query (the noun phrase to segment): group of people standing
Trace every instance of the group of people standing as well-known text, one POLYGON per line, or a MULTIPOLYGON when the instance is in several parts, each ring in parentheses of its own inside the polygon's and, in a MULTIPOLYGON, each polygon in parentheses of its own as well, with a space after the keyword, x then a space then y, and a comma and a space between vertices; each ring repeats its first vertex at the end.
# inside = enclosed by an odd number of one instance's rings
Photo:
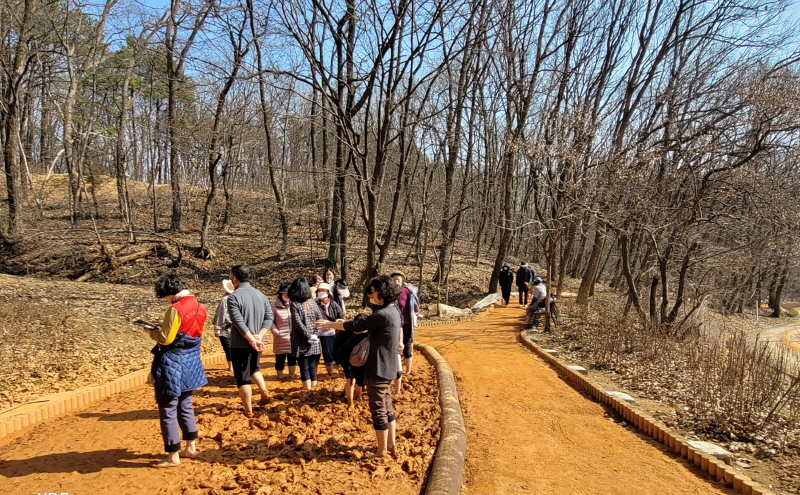
MULTIPOLYGON (((261 355, 266 349, 266 335, 271 332, 276 371, 279 380, 293 380, 298 366, 303 389, 312 390, 317 384, 317 369, 321 355, 329 377, 333 375, 335 363, 341 365, 346 379, 345 398, 351 408, 365 385, 378 445, 377 454, 382 455, 395 450, 396 414, 391 401, 391 382, 395 381, 395 393, 399 393, 403 374, 411 373, 414 322, 419 309, 415 287, 407 283, 401 271, 373 278, 363 292, 372 307, 372 314, 345 322, 346 310, 344 301, 349 295, 348 285, 329 270, 309 283, 303 276, 280 286, 274 302, 250 284, 251 273, 247 265, 235 265, 222 285, 224 293, 213 319, 215 331, 225 351, 229 370, 233 373, 246 417, 253 416, 253 383, 260 391, 259 406, 268 403, 269 395, 260 366, 261 355), (350 353, 365 338, 369 346, 365 361, 359 366, 350 365, 350 353)), ((188 290, 186 283, 173 274, 160 276, 155 288, 157 296, 170 304, 163 321, 146 329, 155 342, 152 372, 166 457, 153 465, 157 467, 178 466, 182 457, 195 458, 197 431, 192 404, 192 391, 207 383, 200 357, 200 341, 207 314, 205 309, 188 290), (182 452, 178 426, 187 447, 182 452)))
MULTIPOLYGON (((532 325, 537 314, 541 312, 545 307, 548 295, 546 286, 543 279, 535 274, 533 268, 529 266, 527 262, 522 260, 516 272, 516 285, 518 289, 519 307, 526 307, 526 326, 532 325), (528 300, 529 294, 531 296, 529 305, 528 300)), ((501 288, 501 295, 507 306, 509 303, 511 289, 515 279, 515 274, 511 270, 509 263, 504 263, 499 274, 499 281, 501 288)))

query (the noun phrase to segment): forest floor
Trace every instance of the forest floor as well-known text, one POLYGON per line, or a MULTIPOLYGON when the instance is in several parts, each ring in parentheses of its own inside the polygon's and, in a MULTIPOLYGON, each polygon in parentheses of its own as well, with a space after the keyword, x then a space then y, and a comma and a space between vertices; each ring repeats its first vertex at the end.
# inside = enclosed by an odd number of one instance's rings
MULTIPOLYGON (((136 319, 159 319, 166 307, 152 294, 152 283, 160 272, 174 271, 187 278, 193 291, 212 313, 221 294, 219 283, 234 263, 246 262, 254 269, 254 284, 272 298, 280 282, 322 271, 326 253, 308 204, 293 208, 291 247, 286 259, 278 259, 277 221, 269 197, 253 193, 235 208, 235 223, 211 233, 217 257, 210 260, 199 259, 198 207, 186 209, 187 230, 177 233, 140 231, 136 245, 119 229, 113 179, 98 181, 99 213, 96 233, 87 219, 76 229, 69 229, 65 206, 47 202, 41 219, 28 218, 26 234, 13 246, 0 252, 0 278, 0 412, 46 395, 106 382, 149 365, 151 343, 130 322, 136 319), (118 264, 102 257, 99 239, 120 259, 150 247, 154 254, 118 264), (90 273, 89 283, 73 280, 90 273)), ((631 430, 601 406, 577 394, 514 340, 522 325, 523 309, 499 308, 476 322, 419 328, 418 340, 435 345, 455 370, 470 437, 464 493, 658 493, 673 485, 678 493, 706 493, 712 489, 695 470, 631 430), (647 451, 659 452, 640 474, 633 460, 647 451), (667 472, 660 485, 647 485, 650 470, 667 472)), ((134 493, 153 493, 152 486, 220 493, 224 485, 243 492, 263 465, 225 460, 225 428, 239 429, 232 386, 221 382, 220 369, 211 370, 211 393, 198 399, 206 426, 216 427, 210 418, 220 416, 218 446, 206 443, 212 452, 180 469, 188 484, 171 484, 168 473, 137 469, 153 459, 160 443, 150 389, 144 387, 93 405, 78 413, 39 425, 0 449, 0 475, 33 493, 46 489, 41 483, 83 480, 103 486, 122 486, 134 493), (214 477, 216 485, 200 488, 198 477, 214 477), (232 478, 210 468, 218 464, 237 474, 232 478), (105 436, 126 439, 110 447, 105 436)), ((404 238, 387 253, 393 262, 382 270, 403 270, 421 288, 424 304, 436 302, 437 293, 451 305, 467 308, 484 296, 492 265, 487 259, 474 260, 474 244, 458 241, 448 287, 430 283, 435 267, 429 258, 421 269, 414 259, 413 239, 404 238)), ((408 441, 413 463, 390 466, 365 465, 351 445, 329 443, 337 471, 347 472, 354 490, 366 480, 418 486, 428 455, 422 445, 435 439, 437 418, 418 416, 416 426, 428 425, 430 440, 408 441)), ((779 493, 800 494, 800 461, 796 457, 756 457, 738 453, 751 466, 743 472, 779 493)), ((293 481, 312 460, 303 454, 284 466, 282 477, 264 482, 307 490, 293 481)), ((335 416, 340 413, 330 387, 339 388, 338 379, 323 385, 318 406, 335 416)), ((349 260, 354 273, 364 266, 360 246, 362 231, 352 228, 349 260)), ((285 407, 303 407, 302 393, 275 383, 285 407)), ((559 337, 576 325, 591 326, 578 313, 560 321, 553 335, 559 337)), ((161 226, 168 225, 169 187, 158 187, 161 226)), ((42 191, 57 198, 65 188, 64 177, 54 176, 42 191)), ((619 376, 592 371, 593 377, 616 389, 625 385, 619 376)), ((755 333, 774 325, 775 319, 744 320, 755 333)), ((203 352, 218 352, 220 345, 209 330, 204 336, 203 352)), ((643 396, 636 404, 656 414, 664 405, 643 396)), ((203 190, 185 189, 189 204, 202 205, 203 190)), ((130 184, 139 203, 148 204, 143 184, 130 184)), ((272 457, 293 442, 285 438, 282 446, 272 445, 261 457, 272 457)), ((603 306, 606 288, 598 284, 592 307, 603 306)), ((374 443, 371 431, 354 439, 361 445, 374 443)), ((146 208, 138 208, 137 226, 148 223, 146 208)), ((410 382, 432 397, 430 383, 410 382)), ((800 332, 785 333, 786 340, 800 343, 800 332)), ((312 455, 323 444, 309 442, 312 455)), ((246 447, 251 439, 243 437, 237 445, 246 447)), ((350 274, 351 288, 359 275, 350 274)))

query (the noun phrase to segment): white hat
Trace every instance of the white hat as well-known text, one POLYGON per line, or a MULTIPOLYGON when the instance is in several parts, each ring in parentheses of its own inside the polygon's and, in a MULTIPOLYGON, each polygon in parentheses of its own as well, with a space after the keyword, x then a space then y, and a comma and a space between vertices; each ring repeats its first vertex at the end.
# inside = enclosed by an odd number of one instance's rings
POLYGON ((235 288, 231 280, 225 278, 222 282, 222 286, 225 291, 229 294, 233 293, 235 289, 235 288))
POLYGON ((322 282, 317 285, 317 291, 327 291, 330 295, 331 290, 331 286, 328 283, 322 282))

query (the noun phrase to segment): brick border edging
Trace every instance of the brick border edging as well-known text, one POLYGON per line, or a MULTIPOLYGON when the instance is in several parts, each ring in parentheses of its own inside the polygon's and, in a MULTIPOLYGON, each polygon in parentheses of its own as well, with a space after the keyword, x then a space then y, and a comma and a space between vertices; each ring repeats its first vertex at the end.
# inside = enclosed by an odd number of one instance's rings
POLYGON ((596 384, 576 371, 570 369, 558 359, 542 350, 539 346, 527 339, 524 330, 517 336, 521 342, 559 372, 567 383, 577 390, 586 392, 599 402, 607 405, 619 413, 624 419, 647 435, 668 447, 676 455, 686 459, 706 473, 742 495, 773 495, 775 494, 746 476, 739 473, 722 461, 689 445, 686 439, 662 423, 624 401, 608 395, 596 384))
MULTIPOLYGON (((46 402, 35 407, 28 408, 16 415, 11 415, 5 419, 0 421, 0 439, 7 437, 26 428, 86 406, 112 395, 130 390, 146 383, 150 368, 129 373, 105 384, 85 387, 74 391, 56 394, 58 398, 54 400, 43 397, 46 402)), ((200 361, 206 366, 220 362, 225 361, 225 355, 222 351, 202 356, 200 361)), ((27 404, 23 404, 20 408, 24 408, 27 404)))
POLYGON ((430 474, 428 478, 425 495, 458 495, 461 489, 467 445, 467 435, 457 390, 451 367, 433 347, 415 341, 414 347, 419 350, 436 369, 439 392, 439 401, 441 409, 441 430, 440 439, 433 460, 430 474))

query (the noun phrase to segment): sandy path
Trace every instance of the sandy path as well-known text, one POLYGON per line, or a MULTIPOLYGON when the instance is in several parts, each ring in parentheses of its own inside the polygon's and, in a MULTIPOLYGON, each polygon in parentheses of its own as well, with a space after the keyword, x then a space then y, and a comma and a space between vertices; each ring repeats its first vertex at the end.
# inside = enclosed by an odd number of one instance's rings
POLYGON ((516 339, 524 318, 523 310, 516 307, 496 309, 479 320, 448 326, 419 327, 415 339, 435 347, 454 369, 468 431, 468 453, 463 494, 639 494, 648 495, 732 493, 708 482, 703 474, 668 453, 658 444, 610 420, 604 407, 584 397, 561 380, 554 371, 522 346, 516 339))

